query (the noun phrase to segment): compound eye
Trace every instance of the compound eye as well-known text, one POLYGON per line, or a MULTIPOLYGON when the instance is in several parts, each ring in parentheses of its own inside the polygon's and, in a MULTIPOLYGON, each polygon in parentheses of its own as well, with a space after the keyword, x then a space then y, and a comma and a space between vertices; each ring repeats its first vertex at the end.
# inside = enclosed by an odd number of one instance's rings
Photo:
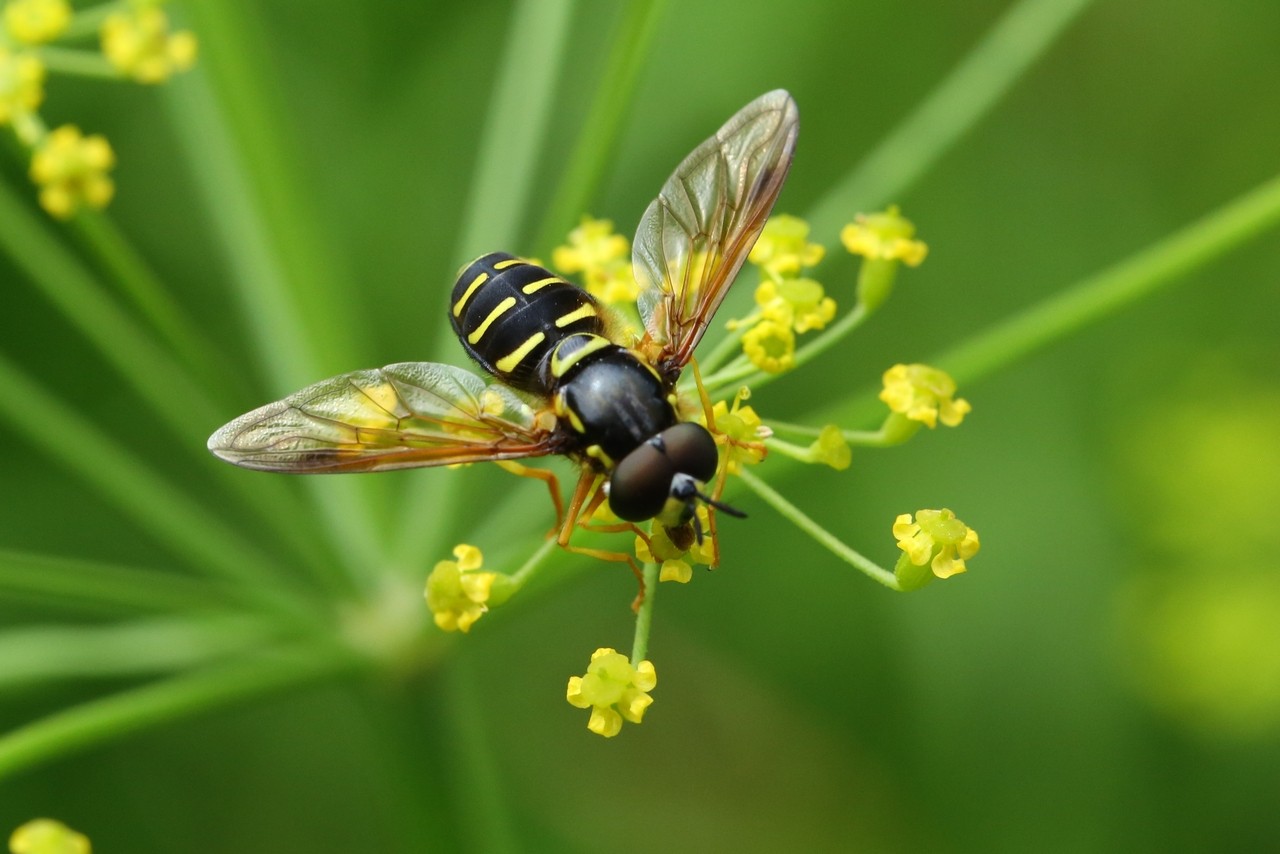
POLYGON ((676 472, 684 473, 703 483, 710 481, 715 475, 718 464, 718 451, 714 440, 708 431, 700 425, 692 422, 684 422, 670 427, 661 433, 660 438, 665 448, 667 457, 676 472))
POLYGON ((610 479, 609 504, 614 514, 625 521, 638 522, 653 518, 661 512, 669 496, 675 470, 667 456, 650 442, 645 442, 630 453, 617 465, 610 479))

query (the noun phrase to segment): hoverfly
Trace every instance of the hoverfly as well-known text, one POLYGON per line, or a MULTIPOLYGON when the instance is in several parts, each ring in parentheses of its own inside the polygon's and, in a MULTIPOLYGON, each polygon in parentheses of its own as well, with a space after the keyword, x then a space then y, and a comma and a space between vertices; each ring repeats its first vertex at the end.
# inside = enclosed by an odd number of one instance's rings
POLYGON ((630 525, 654 518, 683 549, 704 536, 695 511, 699 502, 736 514, 705 492, 720 462, 714 438, 700 423, 681 420, 675 388, 678 380, 763 227, 789 171, 798 130, 798 109, 788 93, 779 89, 754 99, 683 160, 641 218, 632 247, 633 270, 641 289, 637 304, 645 329, 639 340, 622 332, 592 295, 541 267, 504 252, 485 255, 463 268, 453 288, 448 311, 463 347, 497 382, 487 382, 468 370, 435 362, 404 363, 332 377, 235 419, 212 434, 207 447, 221 459, 250 469, 294 473, 358 472, 494 461, 517 473, 546 480, 556 506, 561 547, 630 563, 627 555, 570 547, 572 528, 607 498, 612 512, 630 525), (566 515, 553 473, 511 461, 554 454, 569 456, 583 470, 566 515))

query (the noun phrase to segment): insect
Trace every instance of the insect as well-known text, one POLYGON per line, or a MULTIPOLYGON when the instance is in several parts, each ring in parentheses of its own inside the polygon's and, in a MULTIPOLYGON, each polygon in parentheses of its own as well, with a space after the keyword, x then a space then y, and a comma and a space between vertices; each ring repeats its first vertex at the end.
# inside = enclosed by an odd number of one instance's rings
MULTIPOLYGON (((295 473, 357 472, 496 461, 513 472, 546 480, 556 506, 559 544, 571 550, 631 562, 627 555, 569 546, 571 531, 605 500, 627 528, 654 518, 683 549, 704 536, 696 512, 698 501, 739 516, 706 492, 719 467, 716 441, 704 426, 681 418, 675 386, 765 223, 789 171, 798 130, 798 110, 789 94, 779 89, 754 99, 683 160, 641 218, 631 251, 644 334, 629 341, 593 296, 541 267, 504 252, 482 256, 461 270, 447 308, 454 328, 467 352, 496 382, 451 365, 427 362, 403 363, 335 376, 235 419, 212 434, 207 447, 221 459, 250 469, 295 473), (553 454, 570 456, 583 470, 566 514, 554 474, 515 461, 553 454)), ((714 517, 707 511, 714 542, 714 517)))

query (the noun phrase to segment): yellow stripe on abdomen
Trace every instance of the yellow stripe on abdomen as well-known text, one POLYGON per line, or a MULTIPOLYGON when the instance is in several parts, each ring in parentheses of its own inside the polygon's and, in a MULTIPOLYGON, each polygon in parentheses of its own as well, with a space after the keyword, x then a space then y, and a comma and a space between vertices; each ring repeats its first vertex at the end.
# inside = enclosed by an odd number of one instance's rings
POLYGON ((594 316, 597 314, 594 303, 586 302, 578 308, 556 319, 555 324, 556 328, 564 328, 579 320, 594 316))
POLYGON ((504 373, 510 373, 515 370, 526 356, 545 340, 545 334, 540 331, 525 340, 522 344, 509 354, 494 363, 496 369, 504 373))
POLYGON ((467 340, 472 345, 478 343, 485 333, 495 321, 516 305, 516 297, 507 297, 498 304, 478 327, 468 335, 467 340))
POLYGON ((465 306, 473 295, 489 278, 488 272, 482 272, 470 283, 462 295, 454 305, 452 311, 454 317, 460 317, 465 306))

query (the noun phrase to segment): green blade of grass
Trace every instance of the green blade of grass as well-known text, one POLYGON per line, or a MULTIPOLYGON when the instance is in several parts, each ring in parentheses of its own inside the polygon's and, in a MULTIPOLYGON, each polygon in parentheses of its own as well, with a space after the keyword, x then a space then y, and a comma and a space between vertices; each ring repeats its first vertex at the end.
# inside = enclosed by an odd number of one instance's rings
MULTIPOLYGON (((204 440, 213 429, 229 417, 205 397, 200 383, 186 372, 117 306, 82 263, 59 242, 47 221, 35 214, 6 182, 0 181, 0 220, 6 224, 0 231, 0 246, 62 315, 100 352, 158 419, 194 454, 205 455, 204 440)), ((297 496, 282 483, 257 482, 232 468, 208 467, 235 499, 251 507, 276 536, 303 558, 303 565, 323 572, 329 565, 329 559, 315 546, 315 534, 290 523, 288 516, 302 516, 297 496)))
POLYGON ((26 626, 0 631, 0 690, 53 681, 134 677, 181 672, 264 646, 271 640, 276 630, 259 619, 226 615, 176 618, 166 617, 107 625, 53 626, 26 626))
POLYGON ((205 392, 216 394, 221 404, 235 398, 234 392, 247 392, 246 385, 186 313, 109 215, 101 211, 81 210, 69 224, 85 248, 115 282, 134 307, 205 392))
POLYGON ((232 582, 240 594, 278 612, 298 614, 305 603, 285 585, 277 565, 199 507, 184 494, 156 477, 139 461, 114 444, 74 410, 53 398, 5 358, 0 356, 0 419, 7 420, 15 431, 93 487, 155 538, 215 577, 232 582))
POLYGON ((807 217, 817 235, 834 234, 859 211, 878 208, 902 195, 994 107, 1092 1, 1088 0, 1021 0, 1007 10, 971 51, 925 99, 811 209, 807 217))
POLYGON ((294 647, 275 648, 235 662, 212 666, 207 669, 128 690, 60 711, 0 736, 0 780, 48 762, 141 731, 275 692, 334 677, 357 669, 364 661, 338 648, 294 647))
POLYGON ((0 596, 7 598, 18 596, 57 606, 117 614, 144 611, 181 612, 221 607, 236 600, 227 589, 206 579, 185 577, 177 574, 75 559, 64 558, 0 549, 0 596))
MULTIPOLYGON (((332 373, 358 368, 350 342, 350 323, 336 333, 325 332, 332 322, 316 318, 306 308, 329 299, 325 282, 318 282, 313 294, 309 282, 287 268, 269 229, 268 212, 257 200, 262 191, 248 175, 244 157, 223 118, 223 110, 201 66, 165 87, 164 99, 189 162, 199 166, 192 172, 232 271, 230 284, 243 310, 263 370, 274 393, 281 396, 324 377, 327 365, 332 373)), ((364 482, 346 477, 305 482, 323 517, 323 533, 353 582, 365 588, 372 586, 371 571, 381 564, 381 551, 364 482)), ((257 400, 246 403, 246 408, 266 402, 257 400)), ((216 50, 222 43, 215 41, 209 49, 216 50)))
MULTIPOLYGON (((458 241, 457 256, 460 260, 495 248, 514 245, 527 210, 538 158, 551 120, 557 78, 565 55, 563 48, 572 19, 573 0, 517 0, 503 49, 495 54, 502 59, 479 142, 480 146, 458 241), (522 128, 520 135, 502 131, 503 126, 522 128), (531 65, 526 57, 539 55, 540 61, 531 65)), ((397 529, 401 534, 394 550, 397 565, 411 572, 424 564, 425 556, 439 550, 458 508, 449 498, 457 479, 415 478, 408 487, 397 529), (422 523, 426 518, 434 521, 430 526, 422 523)), ((447 341, 454 336, 442 311, 435 341, 447 341)))
MULTIPOLYGON (((948 371, 963 387, 1124 310, 1142 299, 1170 286, 1280 224, 1280 176, 1274 177, 1185 227, 1097 273, 1076 282, 1056 294, 995 325, 933 359, 929 362, 948 371)), ((878 398, 879 387, 867 389, 834 406, 826 407, 813 416, 814 423, 863 424, 883 419, 886 410, 878 398)))
POLYGON ((606 47, 607 64, 599 78, 587 116, 580 130, 555 195, 542 218, 543 226, 534 245, 537 252, 548 253, 561 241, 580 216, 586 213, 615 151, 624 118, 628 113, 639 76, 658 28, 657 24, 666 8, 666 0, 630 0, 606 47))

